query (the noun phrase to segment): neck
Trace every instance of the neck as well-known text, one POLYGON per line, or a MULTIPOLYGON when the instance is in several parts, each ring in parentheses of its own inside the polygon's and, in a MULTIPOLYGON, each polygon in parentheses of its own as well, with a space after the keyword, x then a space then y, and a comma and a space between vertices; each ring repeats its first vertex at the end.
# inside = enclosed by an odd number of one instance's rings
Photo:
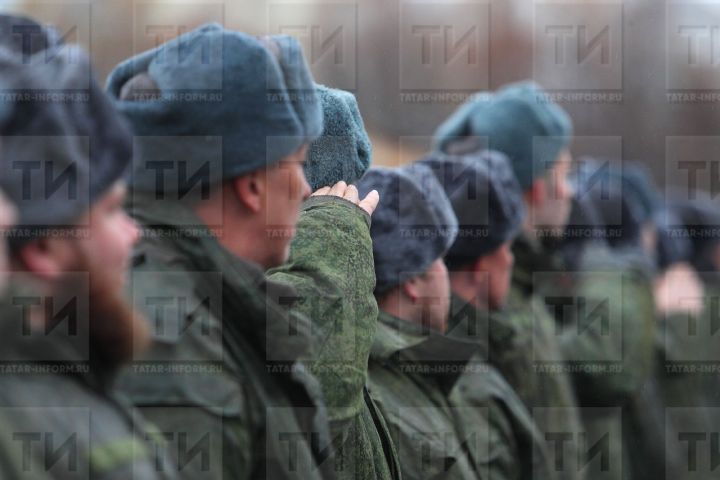
POLYGON ((422 311, 405 297, 398 288, 388 293, 378 300, 378 306, 380 310, 390 315, 414 324, 422 325, 422 311))
POLYGON ((258 224, 257 219, 247 215, 232 202, 222 200, 222 195, 215 195, 210 199, 193 206, 193 210, 199 219, 207 226, 213 226, 218 225, 218 219, 221 218, 219 231, 216 239, 220 245, 235 256, 255 263, 266 269, 266 259, 261 255, 265 250, 264 245, 266 236, 264 229, 264 225, 258 224), (218 212, 223 212, 219 217, 218 212))

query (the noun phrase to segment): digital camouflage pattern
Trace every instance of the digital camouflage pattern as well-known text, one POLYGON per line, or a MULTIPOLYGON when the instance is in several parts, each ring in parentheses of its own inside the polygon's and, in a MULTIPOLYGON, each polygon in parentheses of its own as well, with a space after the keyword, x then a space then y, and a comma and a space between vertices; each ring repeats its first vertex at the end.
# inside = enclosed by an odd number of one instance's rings
POLYGON ((58 325, 51 335, 32 330, 23 331, 26 325, 24 307, 13 300, 38 297, 16 283, 0 302, 3 320, 0 324, 0 347, 2 351, 3 369, 0 375, 0 443, 3 447, 0 456, 0 468, 3 478, 24 479, 63 479, 77 478, 110 479, 147 479, 168 480, 177 478, 171 468, 157 431, 145 422, 133 408, 117 397, 111 390, 116 371, 89 360, 87 348, 88 337, 81 326, 74 330, 64 325, 58 325))
POLYGON ((477 350, 477 346, 469 342, 463 342, 428 330, 380 311, 378 329, 371 351, 369 364, 370 394, 382 412, 397 450, 404 479, 466 479, 487 478, 486 466, 478 463, 478 459, 487 461, 489 445, 489 423, 474 420, 483 420, 485 416, 478 417, 467 411, 477 408, 454 405, 449 397, 467 363, 477 350), (463 419, 473 418, 473 424, 463 424, 463 419))
MULTIPOLYGON (((486 421, 492 439, 490 456, 480 462, 486 464, 491 479, 522 479, 531 478, 535 480, 555 479, 553 465, 549 459, 544 439, 526 406, 496 368, 488 359, 503 354, 505 349, 510 348, 513 332, 489 311, 478 309, 454 294, 451 300, 448 336, 476 343, 480 349, 468 365, 468 369, 460 378, 451 395, 455 404, 482 407, 471 411, 479 422, 486 421)), ((463 419, 463 424, 473 424, 473 418, 463 419)))
POLYGON ((321 385, 328 413, 335 452, 335 470, 338 478, 355 479, 387 479, 400 478, 397 454, 381 414, 366 391, 368 358, 376 330, 378 310, 374 295, 375 277, 369 215, 359 207, 336 197, 319 196, 310 198, 305 204, 293 243, 289 262, 268 272, 268 279, 293 286, 299 297, 292 310, 302 313, 312 321, 313 354, 305 360, 321 385))
POLYGON ((307 318, 288 309, 298 296, 289 286, 269 281, 258 267, 234 256, 220 246, 210 230, 187 208, 178 203, 158 202, 135 193, 131 213, 148 232, 135 250, 131 290, 134 302, 150 319, 154 342, 149 352, 122 376, 121 389, 162 431, 186 436, 191 446, 206 438, 223 448, 208 448, 207 457, 178 463, 177 468, 184 478, 314 479, 334 478, 327 418, 319 385, 300 359, 310 355, 310 325, 307 318), (183 300, 170 303, 162 311, 156 307, 158 298, 183 300))

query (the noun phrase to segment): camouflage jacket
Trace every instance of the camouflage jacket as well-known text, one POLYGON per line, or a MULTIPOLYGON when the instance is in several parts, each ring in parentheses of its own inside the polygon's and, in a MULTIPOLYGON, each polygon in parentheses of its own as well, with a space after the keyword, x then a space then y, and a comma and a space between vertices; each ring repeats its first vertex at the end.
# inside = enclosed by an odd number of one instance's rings
POLYGON ((531 289, 553 316, 564 360, 571 372, 585 434, 589 440, 585 448, 586 478, 626 478, 635 467, 647 469, 645 460, 639 455, 638 438, 642 435, 637 414, 642 407, 639 401, 642 390, 652 374, 655 362, 654 347, 655 326, 652 284, 647 265, 639 257, 611 251, 603 245, 591 245, 584 250, 576 271, 565 271, 555 260, 557 256, 534 247, 530 241, 523 241, 517 247, 522 264, 534 265, 531 289))
POLYGON ((559 331, 555 322, 535 288, 536 284, 536 273, 552 271, 545 264, 539 265, 538 259, 549 260, 539 248, 521 236, 513 243, 513 251, 516 260, 506 309, 496 317, 514 332, 508 346, 501 351, 491 350, 490 360, 500 371, 523 401, 531 413, 546 442, 546 447, 554 466, 554 472, 560 480, 575 480, 583 478, 582 468, 578 463, 578 441, 563 442, 559 439, 569 436, 576 440, 581 434, 580 414, 571 379, 567 372, 559 331))
MULTIPOLYGON (((26 323, 23 307, 13 300, 22 297, 48 303, 49 299, 42 300, 29 289, 13 290, 2 300, 0 330, 0 350, 2 354, 0 381, 0 443, 3 447, 0 462, 0 477, 16 479, 64 479, 82 478, 105 479, 171 479, 178 478, 168 469, 169 459, 164 452, 163 441, 153 427, 145 422, 138 412, 111 391, 116 371, 95 362, 82 315, 84 307, 76 307, 76 319, 68 318, 67 325, 58 323, 54 329, 40 331, 26 323)), ((75 305, 88 305, 79 296, 75 305)))
POLYGON ((151 349, 125 372, 120 383, 122 390, 169 437, 176 460, 174 467, 184 478, 283 479, 311 479, 334 478, 328 424, 319 384, 300 359, 310 355, 310 324, 307 318, 290 310, 298 295, 288 286, 269 281, 258 267, 234 256, 220 245, 211 231, 188 209, 179 205, 135 196, 132 214, 147 231, 136 249, 131 282, 133 303, 149 317, 154 340, 151 349))
MULTIPOLYGON (((711 478, 717 475, 706 441, 716 435, 720 424, 720 411, 717 400, 719 395, 718 366, 720 351, 717 336, 712 334, 718 314, 718 290, 714 284, 705 284, 706 310, 699 315, 675 314, 658 317, 658 329, 656 337, 657 365, 650 385, 646 385, 637 410, 645 421, 642 425, 642 438, 649 444, 665 453, 654 473, 676 479, 711 478), (657 404, 659 413, 654 417, 663 428, 651 429, 647 406, 657 404)), ((643 479, 651 477, 638 474, 637 478, 643 479)), ((653 453, 648 452, 647 459, 653 453)))
POLYGON ((460 378, 451 395, 455 398, 454 403, 466 406, 478 406, 476 415, 486 415, 492 439, 490 456, 485 461, 489 474, 488 479, 555 479, 555 474, 547 452, 545 442, 530 413, 516 393, 489 359, 502 355, 512 342, 513 332, 490 312, 478 309, 453 294, 451 304, 448 335, 460 339, 477 343, 480 349, 468 365, 468 369, 460 378))
POLYGON ((395 318, 381 311, 379 324, 369 361, 370 394, 383 413, 399 455, 403 479, 467 479, 486 478, 477 459, 488 459, 490 446, 488 442, 489 423, 469 411, 477 408, 454 405, 449 396, 467 363, 477 350, 476 345, 427 331, 420 326, 395 318), (463 424, 463 419, 478 419, 471 424, 463 424))
POLYGON ((313 353, 305 360, 320 383, 326 404, 335 453, 335 472, 338 478, 357 479, 399 479, 400 471, 397 455, 382 415, 366 391, 368 358, 376 330, 378 310, 374 295, 375 279, 370 232, 370 216, 357 206, 336 197, 310 197, 305 204, 298 226, 297 235, 292 243, 289 263, 268 272, 268 279, 293 286, 299 297, 292 310, 303 313, 312 323, 313 353))

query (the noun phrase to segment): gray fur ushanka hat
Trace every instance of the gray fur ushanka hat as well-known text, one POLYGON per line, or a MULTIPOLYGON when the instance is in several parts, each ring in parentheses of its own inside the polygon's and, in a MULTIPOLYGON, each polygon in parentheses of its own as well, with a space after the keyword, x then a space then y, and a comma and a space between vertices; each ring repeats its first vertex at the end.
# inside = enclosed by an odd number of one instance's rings
POLYGON ((380 194, 380 202, 373 215, 371 230, 376 276, 376 293, 383 293, 426 271, 435 260, 443 257, 455 240, 457 233, 457 221, 451 205, 442 188, 431 171, 423 165, 413 164, 399 169, 371 168, 356 185, 362 197, 374 189, 380 194))

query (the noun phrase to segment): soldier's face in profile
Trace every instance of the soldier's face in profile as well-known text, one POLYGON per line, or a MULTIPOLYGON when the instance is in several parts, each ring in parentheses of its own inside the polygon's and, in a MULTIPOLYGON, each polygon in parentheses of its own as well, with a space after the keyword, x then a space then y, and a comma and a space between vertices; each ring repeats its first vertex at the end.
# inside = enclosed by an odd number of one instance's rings
POLYGON ((289 256, 290 244, 294 236, 302 203, 309 197, 311 190, 305 176, 303 167, 307 157, 307 147, 304 146, 267 171, 266 178, 267 185, 264 214, 266 221, 268 256, 265 267, 276 266, 286 262, 289 256))
POLYGON ((130 359, 134 348, 143 348, 148 341, 148 330, 145 319, 131 307, 129 301, 125 299, 123 293, 133 245, 139 239, 139 231, 133 220, 129 218, 122 207, 125 196, 125 187, 119 182, 93 205, 84 222, 89 226, 88 236, 76 240, 73 270, 87 272, 90 281, 89 292, 90 317, 88 323, 91 342, 95 357, 109 364, 120 364, 130 359))
POLYGON ((541 182, 539 192, 531 206, 531 216, 534 226, 542 228, 562 229, 567 223, 570 215, 573 190, 568 178, 570 172, 572 159, 569 150, 563 150, 552 168, 547 171, 544 177, 537 182, 541 182))
POLYGON ((102 265, 111 277, 116 288, 121 290, 126 276, 133 247, 139 237, 138 227, 123 209, 123 204, 126 194, 126 188, 122 183, 118 182, 101 198, 94 204, 87 216, 84 223, 89 226, 88 235, 78 240, 84 253, 93 265, 102 265))

